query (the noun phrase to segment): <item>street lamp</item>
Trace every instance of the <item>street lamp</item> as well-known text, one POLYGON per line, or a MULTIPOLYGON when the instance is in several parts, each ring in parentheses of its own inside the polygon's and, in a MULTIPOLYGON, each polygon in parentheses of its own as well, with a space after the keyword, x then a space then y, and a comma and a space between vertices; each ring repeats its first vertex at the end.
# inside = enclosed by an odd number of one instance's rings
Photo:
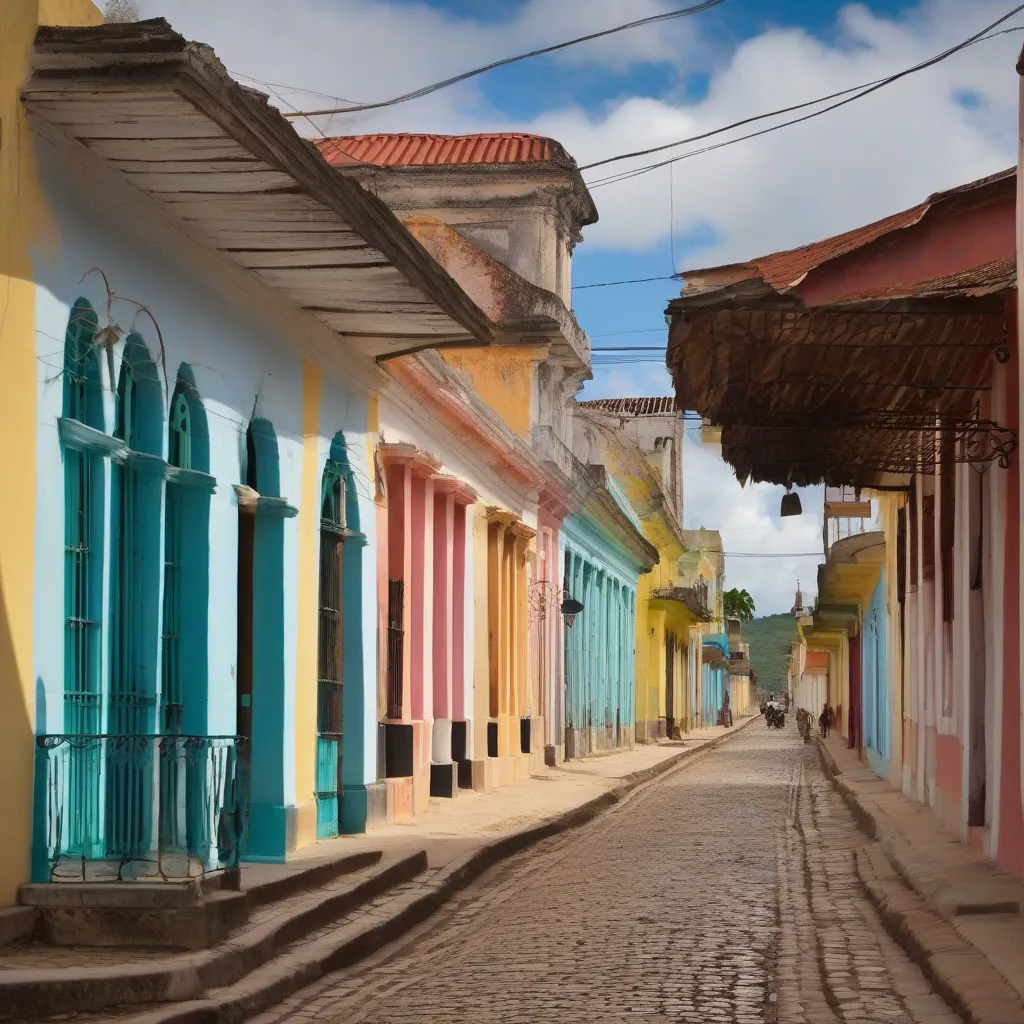
POLYGON ((568 628, 572 628, 573 623, 577 615, 583 611, 584 607, 582 603, 570 596, 564 599, 561 606, 562 613, 568 628))

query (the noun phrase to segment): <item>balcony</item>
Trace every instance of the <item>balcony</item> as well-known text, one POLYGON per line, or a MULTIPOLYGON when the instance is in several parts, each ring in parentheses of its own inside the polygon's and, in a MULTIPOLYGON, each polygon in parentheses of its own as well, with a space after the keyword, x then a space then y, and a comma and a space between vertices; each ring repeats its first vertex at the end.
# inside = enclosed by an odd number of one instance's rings
POLYGON ((656 588, 651 591, 651 599, 673 601, 683 603, 699 620, 708 620, 712 617, 708 602, 708 586, 706 581, 700 580, 691 586, 676 586, 656 588))
POLYGON ((42 735, 36 739, 35 800, 32 876, 34 882, 168 882, 200 877, 212 871, 237 869, 244 847, 248 812, 249 750, 247 738, 226 736, 145 735, 42 735))

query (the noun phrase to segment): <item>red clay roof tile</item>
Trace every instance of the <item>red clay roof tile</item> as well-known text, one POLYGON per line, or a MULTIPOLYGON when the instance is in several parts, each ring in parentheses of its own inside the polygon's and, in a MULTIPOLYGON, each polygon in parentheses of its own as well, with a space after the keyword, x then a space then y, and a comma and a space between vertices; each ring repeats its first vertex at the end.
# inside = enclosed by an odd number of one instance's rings
POLYGON ((677 413, 679 409, 676 398, 672 396, 651 396, 649 397, 634 397, 590 400, 577 403, 582 407, 621 415, 640 416, 650 416, 669 415, 677 413))
POLYGON ((515 133, 485 133, 461 136, 403 133, 379 133, 367 135, 341 136, 315 141, 321 153, 332 166, 340 167, 367 164, 384 167, 480 165, 554 162, 569 167, 576 166, 560 144, 552 139, 536 135, 515 133))

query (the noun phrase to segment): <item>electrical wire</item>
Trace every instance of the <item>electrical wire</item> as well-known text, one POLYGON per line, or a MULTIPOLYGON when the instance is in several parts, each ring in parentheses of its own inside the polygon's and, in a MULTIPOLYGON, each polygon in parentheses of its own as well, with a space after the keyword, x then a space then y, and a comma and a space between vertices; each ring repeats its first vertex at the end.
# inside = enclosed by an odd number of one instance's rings
POLYGON ((677 276, 675 274, 637 279, 626 279, 613 281, 590 283, 579 285, 573 285, 572 290, 582 290, 654 282, 676 280, 677 276))
POLYGON ((698 4, 637 20, 514 56, 495 61, 387 100, 346 106, 284 114, 288 118, 303 118, 360 112, 392 106, 425 96, 498 68, 635 28, 663 22, 697 14, 722 4, 727 0, 704 0, 698 4))
MULTIPOLYGON (((623 172, 587 182, 587 187, 592 189, 624 181, 685 159, 700 155, 810 120, 859 100, 903 78, 936 65, 975 43, 1012 31, 1024 30, 1024 25, 997 33, 993 31, 1001 24, 1024 10, 1024 4, 1020 4, 988 26, 965 40, 926 60, 885 78, 806 103, 788 109, 792 110, 814 105, 844 94, 844 98, 821 109, 757 131, 623 172)), ((745 120, 687 140, 669 144, 667 148, 706 138, 745 124, 784 113, 785 109, 745 120)), ((606 163, 616 159, 627 159, 629 154, 601 162, 606 163)), ((591 169, 599 164, 589 164, 591 169)))
MULTIPOLYGON (((746 118, 701 134, 663 144, 610 157, 584 165, 578 169, 582 172, 616 162, 649 155, 709 138, 714 136, 758 121, 808 108, 849 94, 864 89, 884 83, 888 80, 883 78, 818 97, 814 99, 746 118)), ((965 45, 971 45, 1007 34, 1024 31, 1024 25, 989 33, 965 45)))
POLYGON ((729 558, 782 558, 813 557, 822 558, 825 554, 821 551, 816 552, 784 552, 780 553, 774 552, 753 553, 751 552, 724 552, 723 556, 729 558))

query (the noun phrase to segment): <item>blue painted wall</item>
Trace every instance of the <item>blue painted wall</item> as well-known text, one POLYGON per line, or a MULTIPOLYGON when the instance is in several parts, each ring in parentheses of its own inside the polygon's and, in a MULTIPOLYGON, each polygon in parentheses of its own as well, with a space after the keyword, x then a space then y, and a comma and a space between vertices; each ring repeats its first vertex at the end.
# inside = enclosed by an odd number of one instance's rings
POLYGON ((611 730, 617 743, 633 743, 635 715, 636 591, 640 568, 613 537, 608 537, 583 511, 564 520, 560 533, 560 549, 563 574, 568 561, 569 579, 565 594, 583 602, 584 608, 571 629, 565 631, 566 722, 575 729, 611 730))
MULTIPOLYGON (((271 423, 277 439, 279 494, 294 506, 300 501, 302 456, 302 376, 300 359, 288 336, 147 243, 144 223, 135 231, 84 200, 44 150, 40 164, 60 245, 37 252, 38 458, 34 619, 38 733, 64 731, 64 517, 62 447, 57 433, 63 394, 62 373, 64 338, 71 306, 80 297, 89 300, 104 325, 107 293, 100 275, 86 271, 101 267, 116 294, 144 304, 160 326, 159 336, 149 316, 127 301, 114 302, 113 319, 125 332, 136 329, 159 372, 161 457, 167 458, 167 397, 173 390, 179 365, 191 374, 207 420, 209 472, 217 482, 209 503, 209 588, 198 596, 206 603, 208 690, 203 715, 191 718, 209 734, 234 735, 236 725, 238 509, 233 485, 245 482, 246 428, 253 415, 271 423), (170 378, 164 391, 164 367, 170 378)), ((374 780, 375 698, 355 699, 375 692, 374 519, 365 450, 367 405, 365 397, 335 381, 326 381, 321 411, 323 460, 338 432, 349 441, 366 543, 356 561, 365 568, 350 597, 361 604, 352 618, 363 630, 363 646, 346 653, 346 684, 352 688, 353 706, 346 705, 346 731, 354 752, 346 761, 346 784, 374 780)), ((267 596, 266 611, 276 619, 267 629, 276 639, 271 666, 281 698, 274 717, 271 759, 259 769, 267 775, 259 828, 250 852, 275 859, 286 852, 291 809, 312 795, 295 793, 294 701, 297 624, 297 519, 285 517, 274 528, 274 571, 262 574, 275 591, 267 596)), ((106 689, 110 675, 111 575, 104 573, 100 679, 106 689)), ((113 482, 109 458, 98 460, 106 510, 101 543, 108 559, 112 549, 110 503, 113 482)), ((104 429, 112 434, 115 410, 106 359, 101 358, 104 429)), ((159 671, 159 631, 147 627, 143 655, 147 674, 159 671)), ((116 375, 125 341, 113 347, 116 375)), ((151 598, 159 609, 162 597, 159 583, 151 598)), ((163 523, 155 523, 155 537, 163 538, 163 523)))
POLYGON ((865 612, 861 629, 863 696, 863 736, 869 764, 883 778, 888 777, 892 734, 888 636, 886 625, 886 578, 883 570, 873 593, 870 604, 865 612))

